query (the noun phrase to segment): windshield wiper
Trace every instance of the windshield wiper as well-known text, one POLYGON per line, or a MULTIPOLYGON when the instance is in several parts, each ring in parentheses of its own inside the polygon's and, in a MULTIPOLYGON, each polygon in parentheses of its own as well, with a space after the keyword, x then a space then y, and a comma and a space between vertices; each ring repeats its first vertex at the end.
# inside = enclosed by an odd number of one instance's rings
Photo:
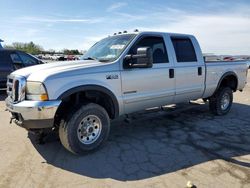
POLYGON ((110 62, 112 60, 108 59, 97 59, 101 62, 110 62))
POLYGON ((97 58, 91 57, 87 57, 87 58, 82 59, 84 60, 99 60, 97 58))
POLYGON ((109 59, 100 59, 92 57, 88 57, 83 59, 84 60, 95 60, 101 62, 109 62, 111 60, 109 59))

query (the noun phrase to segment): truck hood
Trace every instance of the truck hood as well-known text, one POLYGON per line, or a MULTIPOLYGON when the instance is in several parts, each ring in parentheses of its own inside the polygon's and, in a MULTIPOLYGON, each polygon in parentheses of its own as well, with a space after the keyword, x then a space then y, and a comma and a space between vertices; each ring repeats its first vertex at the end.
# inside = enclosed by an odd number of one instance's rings
POLYGON ((80 60, 78 61, 66 61, 56 62, 38 65, 33 66, 20 69, 12 73, 12 75, 17 75, 27 77, 25 78, 29 80, 31 76, 33 81, 35 77, 35 81, 44 81, 47 77, 60 73, 67 72, 75 70, 79 70, 84 69, 90 67, 95 67, 104 65, 106 63, 97 62, 99 61, 89 60, 80 60))

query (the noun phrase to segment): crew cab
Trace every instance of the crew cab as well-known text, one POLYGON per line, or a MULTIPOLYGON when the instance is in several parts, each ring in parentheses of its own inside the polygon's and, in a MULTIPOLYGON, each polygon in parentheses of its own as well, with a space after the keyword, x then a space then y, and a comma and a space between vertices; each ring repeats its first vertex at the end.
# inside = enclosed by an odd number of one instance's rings
POLYGON ((97 149, 107 140, 110 128, 110 121, 122 115, 153 107, 159 107, 164 105, 184 102, 201 98, 208 102, 211 112, 217 115, 224 115, 228 113, 232 105, 233 93, 238 90, 242 91, 246 83, 247 73, 247 67, 246 62, 204 62, 201 50, 195 37, 191 35, 156 32, 136 32, 134 33, 123 33, 108 37, 98 42, 88 50, 81 60, 73 62, 63 62, 44 64, 18 70, 9 75, 7 85, 8 96, 6 100, 7 109, 11 112, 11 117, 16 124, 30 131, 40 132, 50 129, 57 130, 62 144, 69 152, 80 154, 97 149))
POLYGON ((11 49, 7 49, 4 48, 0 49, 0 90, 2 89, 6 89, 7 76, 12 72, 16 70, 21 68, 39 64, 43 63, 42 61, 31 55, 19 50, 11 49))

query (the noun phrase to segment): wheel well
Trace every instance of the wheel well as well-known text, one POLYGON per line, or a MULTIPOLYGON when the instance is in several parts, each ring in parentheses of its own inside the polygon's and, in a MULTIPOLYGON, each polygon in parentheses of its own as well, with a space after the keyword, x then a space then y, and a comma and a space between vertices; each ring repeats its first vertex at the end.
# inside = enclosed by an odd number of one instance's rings
POLYGON ((237 89, 238 85, 238 81, 237 77, 233 74, 228 75, 224 76, 220 82, 220 85, 219 83, 218 88, 225 87, 229 87, 235 92, 237 89))
POLYGON ((110 95, 104 92, 95 90, 85 90, 83 91, 78 91, 70 94, 61 98, 62 102, 59 107, 56 113, 55 127, 56 126, 57 126, 62 117, 65 117, 65 114, 70 113, 75 107, 85 103, 89 103, 89 102, 98 104, 104 108, 107 112, 110 118, 113 119, 118 116, 117 107, 115 103, 110 95))

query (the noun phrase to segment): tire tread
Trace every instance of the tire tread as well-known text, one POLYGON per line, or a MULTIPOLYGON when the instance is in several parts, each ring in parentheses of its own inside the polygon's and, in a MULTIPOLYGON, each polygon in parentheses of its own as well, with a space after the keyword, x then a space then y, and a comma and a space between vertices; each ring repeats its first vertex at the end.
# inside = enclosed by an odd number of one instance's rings
POLYGON ((81 105, 77 107, 69 114, 65 120, 61 120, 59 128, 59 137, 62 144, 66 149, 75 154, 82 153, 84 153, 94 151, 102 145, 104 144, 108 137, 110 125, 109 117, 108 114, 105 109, 101 106, 97 104, 93 103, 86 103, 88 104, 81 105), (100 111, 103 115, 107 121, 108 127, 107 133, 103 139, 101 143, 100 143, 92 149, 84 151, 79 149, 78 144, 77 146, 73 140, 73 135, 74 130, 71 130, 70 132, 70 127, 72 127, 74 123, 75 122, 76 122, 79 116, 81 116, 82 113, 86 113, 86 112, 91 109, 96 109, 100 111))

